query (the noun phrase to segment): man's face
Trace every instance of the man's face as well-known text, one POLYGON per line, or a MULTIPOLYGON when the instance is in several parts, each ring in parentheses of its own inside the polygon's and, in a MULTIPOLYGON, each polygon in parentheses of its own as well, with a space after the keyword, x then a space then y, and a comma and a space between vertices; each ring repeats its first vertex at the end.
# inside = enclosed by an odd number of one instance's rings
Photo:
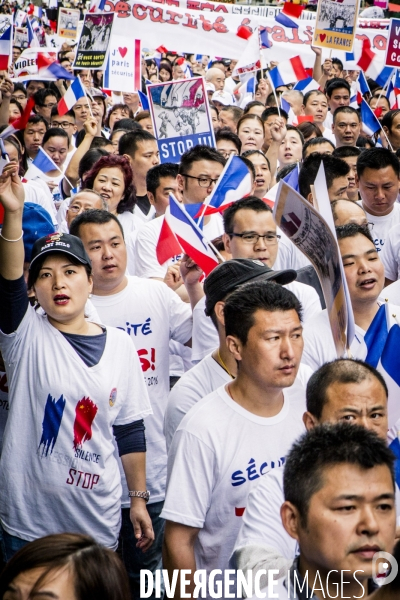
POLYGON ((400 148, 400 113, 393 118, 392 124, 390 132, 385 125, 384 129, 394 150, 395 151, 400 148))
POLYGON ((388 427, 387 410, 387 397, 384 389, 377 379, 371 376, 364 380, 357 383, 344 383, 334 382, 326 390, 327 401, 323 407, 321 416, 320 423, 337 423, 342 421, 351 423, 362 426, 374 432, 381 438, 386 441, 388 427))
POLYGON ((272 217, 272 213, 268 211, 258 212, 248 209, 239 209, 234 217, 233 228, 232 233, 241 234, 257 234, 270 236, 270 240, 264 237, 255 242, 250 243, 246 241, 241 237, 233 236, 231 237, 228 233, 224 234, 223 238, 226 251, 230 253, 234 259, 240 258, 260 260, 270 268, 272 268, 278 252, 278 238, 276 238, 276 225, 272 217))
MULTIPOLYGON (((303 568, 317 570, 324 578, 329 571, 347 571, 344 575, 344 581, 349 581, 352 573, 358 570, 357 579, 362 580, 372 576, 372 559, 375 552, 383 551, 391 552, 393 547, 396 523, 393 482, 389 468, 385 465, 376 466, 370 469, 362 469, 356 465, 346 463, 324 468, 322 476, 322 487, 312 495, 309 506, 306 527, 299 526, 297 538, 300 546, 303 568)), ((346 585, 342 596, 346 597, 346 585)))
MULTIPOLYGON (((297 313, 294 309, 283 311, 270 312, 259 308, 253 315, 254 324, 249 330, 246 343, 237 342, 237 349, 234 353, 236 359, 239 363, 241 369, 256 382, 266 388, 272 389, 290 387, 295 380, 299 366, 303 349, 302 326, 297 313)), ((229 344, 231 351, 233 346, 229 344)))
POLYGON ((60 62, 61 66, 67 71, 72 74, 73 72, 72 63, 66 58, 65 58, 61 61, 60 62))
POLYGON ((173 72, 173 78, 174 80, 185 79, 185 73, 181 65, 175 65, 172 70, 173 72))
POLYGON ((50 96, 50 95, 45 98, 43 106, 35 105, 36 111, 39 115, 46 119, 46 121, 50 122, 51 118, 51 109, 57 105, 57 100, 56 96, 50 96))
POLYGON ((92 192, 87 191, 83 191, 78 194, 73 198, 71 200, 66 214, 66 218, 67 224, 69 229, 72 222, 78 215, 87 210, 94 209, 103 209, 103 203, 102 198, 92 192))
POLYGON ((265 157, 258 153, 256 154, 251 154, 248 158, 252 163, 255 169, 256 174, 255 181, 255 191, 261 191, 265 194, 268 190, 270 186, 271 180, 271 173, 267 161, 265 157))
POLYGON ((22 52, 20 48, 15 46, 13 46, 12 55, 12 62, 15 63, 15 62, 20 56, 22 52))
POLYGON ((369 103, 372 110, 379 109, 381 109, 380 114, 377 118, 381 121, 384 116, 390 109, 388 105, 388 101, 384 95, 383 97, 379 98, 371 98, 370 103, 369 103))
POLYGON ((327 100, 332 113, 333 114, 336 109, 340 106, 348 106, 350 103, 350 94, 346 88, 338 88, 333 91, 331 97, 327 100))
POLYGON ((91 260, 93 272, 94 293, 101 295, 105 295, 114 291, 121 283, 125 276, 127 260, 126 248, 119 225, 113 220, 103 224, 82 224, 79 230, 80 237, 91 260))
POLYGON ((83 85, 88 88, 90 88, 91 87, 93 82, 90 70, 82 70, 79 75, 83 85))
POLYGON ((219 114, 219 119, 221 127, 228 127, 232 132, 236 133, 237 129, 237 125, 230 110, 221 110, 219 114))
POLYGON ((64 137, 54 136, 47 140, 47 141, 43 146, 43 148, 46 152, 52 159, 57 166, 61 169, 66 159, 68 152, 68 139, 64 137))
POLYGON ((54 127, 64 129, 69 136, 70 137, 76 132, 77 128, 75 124, 75 118, 71 116, 67 115, 60 116, 56 115, 51 118, 51 127, 54 127))
POLYGON ((334 223, 336 227, 351 223, 354 223, 363 226, 368 226, 368 221, 365 213, 361 206, 355 202, 343 200, 338 203, 335 207, 336 218, 334 223))
POLYGON ((348 188, 347 193, 349 198, 353 200, 358 200, 358 186, 356 182, 356 172, 357 156, 351 156, 349 157, 342 158, 350 167, 350 171, 347 176, 348 182, 348 188))
POLYGON ((330 201, 332 202, 339 199, 347 198, 348 180, 347 176, 340 176, 342 177, 337 177, 333 179, 332 185, 328 188, 328 193, 330 201))
POLYGON ((169 204, 169 194, 172 193, 180 201, 180 194, 176 178, 170 177, 160 177, 160 181, 159 185, 156 190, 154 195, 148 192, 150 203, 154 205, 156 209, 157 216, 165 214, 166 209, 169 204))
POLYGON ((331 154, 333 153, 333 149, 331 144, 327 142, 323 142, 319 144, 307 147, 304 158, 308 157, 310 154, 316 152, 320 154, 331 154))
POLYGON ((375 302, 381 293, 384 285, 384 268, 374 244, 361 234, 355 236, 339 240, 339 246, 346 278, 353 307, 362 310, 364 306, 368 308, 375 302))
POLYGON ((332 130, 335 136, 336 142, 336 147, 347 146, 356 146, 356 143, 361 131, 361 123, 356 114, 341 112, 335 117, 335 120, 332 126, 332 130))
POLYGON ((139 181, 145 179, 146 175, 150 168, 160 163, 158 146, 156 140, 145 140, 138 143, 136 151, 134 156, 131 160, 132 167, 135 181, 139 181))
POLYGON ((210 193, 215 185, 215 181, 213 182, 210 180, 217 180, 219 177, 223 169, 223 165, 215 161, 203 160, 193 162, 187 172, 190 177, 178 175, 177 179, 179 187, 182 193, 183 203, 186 204, 194 204, 203 202, 210 193), (208 179, 208 186, 204 188, 199 180, 204 180, 208 179))
POLYGON ((223 90, 224 86, 225 78, 225 74, 221 69, 215 68, 216 72, 215 73, 214 72, 210 81, 215 87, 215 90, 218 91, 223 90))
POLYGON ((313 116, 315 124, 322 124, 325 120, 327 115, 328 107, 328 102, 326 96, 323 94, 318 94, 316 93, 311 95, 308 99, 307 103, 304 107, 304 114, 313 116))
POLYGON ((88 101, 85 97, 81 97, 76 103, 73 107, 74 112, 75 116, 76 125, 81 128, 83 127, 83 123, 87 120, 90 115, 90 110, 88 101))
POLYGON ((16 99, 21 105, 24 109, 26 107, 27 101, 27 96, 20 90, 16 90, 16 91, 12 93, 12 97, 16 99))
POLYGON ((23 135, 25 146, 28 156, 35 157, 41 144, 45 133, 46 133, 46 126, 42 123, 38 123, 34 124, 28 123, 23 135))
POLYGON ((388 214, 392 211, 394 203, 396 202, 399 191, 399 180, 392 166, 388 166, 381 169, 376 169, 366 168, 363 172, 360 177, 356 179, 365 210, 369 213, 376 216, 383 216, 388 214))
POLYGON ((40 89, 45 89, 45 86, 43 82, 37 81, 30 81, 30 82, 27 88, 27 97, 29 98, 40 89))
POLYGON ((338 78, 342 77, 342 70, 338 64, 334 63, 332 63, 332 74, 334 78, 338 78))
POLYGON ((236 146, 231 140, 227 140, 221 139, 216 142, 216 147, 218 151, 223 156, 227 159, 232 155, 238 156, 237 155, 239 154, 236 146))

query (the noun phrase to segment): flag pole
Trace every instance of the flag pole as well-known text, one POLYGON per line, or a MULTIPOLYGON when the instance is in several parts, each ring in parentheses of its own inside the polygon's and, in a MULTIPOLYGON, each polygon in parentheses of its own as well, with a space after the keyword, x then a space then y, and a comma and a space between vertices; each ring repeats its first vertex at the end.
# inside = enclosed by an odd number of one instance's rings
POLYGON ((224 166, 223 170, 220 175, 212 191, 209 195, 205 200, 203 204, 202 211, 197 221, 197 225, 200 227, 202 221, 204 217, 205 212, 211 201, 219 184, 219 181, 221 181, 226 171, 233 159, 233 155, 230 155, 224 166))
POLYGON ((381 124, 380 127, 381 125, 381 131, 384 135, 389 146, 392 152, 394 152, 394 150, 388 138, 386 133, 383 128, 381 124))
POLYGON ((275 88, 271 78, 270 75, 269 71, 267 71, 267 76, 270 82, 275 99, 277 107, 279 117, 281 117, 280 107, 279 104, 275 88))
MULTIPOLYGON (((383 94, 391 79, 392 78, 395 71, 395 69, 393 69, 390 75, 385 83, 385 84, 382 89, 378 97, 377 103, 378 103, 383 94)), ((390 107, 390 104, 389 105, 390 107)))

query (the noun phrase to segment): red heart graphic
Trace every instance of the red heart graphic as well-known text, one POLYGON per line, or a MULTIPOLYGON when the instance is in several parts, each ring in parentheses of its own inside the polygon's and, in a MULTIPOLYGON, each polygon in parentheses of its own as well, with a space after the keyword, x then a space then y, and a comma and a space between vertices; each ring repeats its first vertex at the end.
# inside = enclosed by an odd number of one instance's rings
POLYGON ((320 34, 320 39, 322 43, 326 38, 326 34, 320 34))
POLYGON ((124 48, 119 47, 118 49, 120 54, 122 57, 123 59, 127 53, 127 49, 128 50, 125 46, 124 48))

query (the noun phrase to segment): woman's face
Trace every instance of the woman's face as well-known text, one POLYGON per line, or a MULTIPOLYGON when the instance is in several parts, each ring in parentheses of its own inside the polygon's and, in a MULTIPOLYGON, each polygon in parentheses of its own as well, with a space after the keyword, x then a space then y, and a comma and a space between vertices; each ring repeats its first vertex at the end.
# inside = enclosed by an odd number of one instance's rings
POLYGON ((153 63, 149 63, 147 67, 147 69, 149 76, 155 74, 157 74, 157 66, 153 63))
POLYGON ((122 108, 117 108, 119 109, 114 110, 110 116, 109 121, 109 127, 112 132, 114 126, 116 122, 124 118, 128 118, 129 117, 129 113, 126 109, 122 108))
POLYGON ((162 82, 168 81, 171 79, 171 75, 170 74, 166 69, 162 68, 159 72, 159 77, 162 82))
POLYGON ((20 110, 16 104, 11 104, 10 102, 9 107, 9 123, 18 118, 22 115, 21 114, 20 110))
POLYGON ((111 141, 113 148, 113 154, 119 154, 118 150, 119 142, 120 138, 126 133, 126 131, 121 129, 121 130, 114 131, 116 132, 112 135, 111 141))
POLYGON ((238 135, 242 143, 242 153, 247 150, 261 150, 264 140, 264 130, 262 125, 257 120, 253 119, 245 119, 242 123, 238 132, 238 135))
POLYGON ((53 325, 70 323, 84 315, 85 304, 92 289, 92 280, 87 278, 87 273, 83 265, 75 265, 71 263, 71 258, 68 254, 56 253, 48 256, 45 260, 33 287, 39 303, 47 314, 49 320, 53 325))
POLYGON ((124 178, 122 170, 118 167, 107 167, 100 170, 95 179, 93 185, 93 189, 100 194, 103 199, 107 202, 109 211, 115 214, 119 203, 122 200, 125 190, 124 178))
POLYGON ((290 164, 295 163, 300 161, 302 157, 302 143, 299 136, 298 132, 293 130, 289 130, 286 135, 279 148, 278 153, 278 158, 280 167, 290 164))
POLYGON ((140 125, 141 125, 143 129, 149 132, 153 135, 154 135, 153 127, 152 122, 150 116, 146 118, 145 118, 140 121, 140 125))
MULTIPOLYGON (((62 571, 58 569, 50 572, 45 578, 43 582, 35 589, 35 598, 56 598, 62 600, 76 600, 73 577, 69 569, 63 567, 62 571)), ((21 573, 11 582, 3 597, 3 600, 29 600, 33 597, 31 593, 36 583, 45 571, 45 568, 40 568, 32 569, 21 573)))
POLYGON ((218 129, 221 125, 220 121, 219 120, 218 113, 215 111, 217 110, 211 110, 211 117, 213 129, 214 131, 218 129))

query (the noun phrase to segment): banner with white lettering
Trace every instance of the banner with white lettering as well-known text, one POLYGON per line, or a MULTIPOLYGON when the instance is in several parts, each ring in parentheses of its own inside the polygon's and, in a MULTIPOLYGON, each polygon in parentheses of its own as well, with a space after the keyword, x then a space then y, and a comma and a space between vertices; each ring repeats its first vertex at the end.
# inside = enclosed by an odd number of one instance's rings
POLYGON ((203 78, 198 77, 189 79, 150 85, 148 87, 148 96, 154 132, 160 152, 160 161, 177 163, 184 152, 199 144, 215 147, 215 141, 208 101, 203 78))
POLYGON ((32 47, 24 50, 20 56, 15 62, 13 68, 13 81, 40 80, 54 80, 54 77, 47 77, 42 74, 38 75, 37 59, 38 51, 43 52, 47 51, 52 59, 57 59, 57 53, 54 48, 49 47, 45 48, 38 48, 32 47))

